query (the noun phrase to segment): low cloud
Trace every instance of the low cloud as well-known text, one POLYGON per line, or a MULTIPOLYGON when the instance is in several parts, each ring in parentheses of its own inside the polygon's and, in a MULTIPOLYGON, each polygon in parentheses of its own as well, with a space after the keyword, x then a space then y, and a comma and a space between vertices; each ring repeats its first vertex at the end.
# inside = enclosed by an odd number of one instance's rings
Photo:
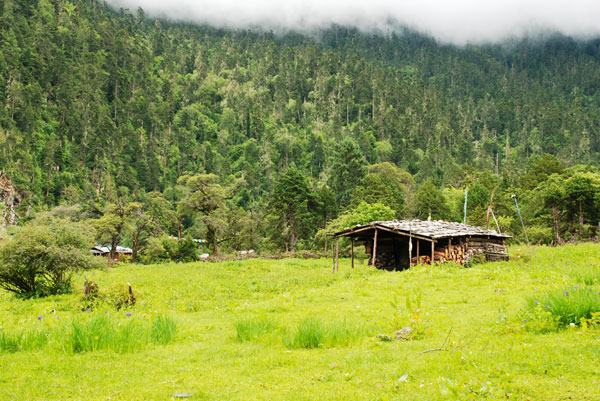
POLYGON ((290 30, 308 32, 335 24, 356 27, 364 31, 390 32, 400 24, 430 35, 442 42, 457 44, 497 42, 509 39, 549 32, 558 32, 570 36, 587 38, 600 36, 600 0, 574 0, 570 1, 542 0, 386 0, 361 1, 357 0, 263 0, 249 1, 221 0, 217 2, 204 0, 107 0, 114 8, 128 8, 133 11, 141 6, 148 15, 220 27, 248 29, 257 28, 278 31, 290 30))

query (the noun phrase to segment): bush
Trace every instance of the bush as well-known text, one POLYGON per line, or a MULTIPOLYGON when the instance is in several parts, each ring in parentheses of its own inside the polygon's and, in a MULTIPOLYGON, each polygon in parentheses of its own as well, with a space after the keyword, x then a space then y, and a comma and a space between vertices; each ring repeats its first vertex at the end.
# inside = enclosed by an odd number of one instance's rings
POLYGON ((146 263, 156 263, 168 261, 181 262, 190 262, 198 260, 198 250, 197 243, 190 238, 185 238, 178 240, 175 238, 163 237, 163 238, 150 239, 143 256, 143 261, 146 263))
POLYGON ((32 224, 22 227, 0 249, 0 287, 25 297, 44 296, 69 292, 71 288, 71 277, 73 273, 79 270, 97 267, 103 262, 98 258, 94 258, 90 252, 93 235, 85 225, 64 220, 53 220, 46 224, 32 224))

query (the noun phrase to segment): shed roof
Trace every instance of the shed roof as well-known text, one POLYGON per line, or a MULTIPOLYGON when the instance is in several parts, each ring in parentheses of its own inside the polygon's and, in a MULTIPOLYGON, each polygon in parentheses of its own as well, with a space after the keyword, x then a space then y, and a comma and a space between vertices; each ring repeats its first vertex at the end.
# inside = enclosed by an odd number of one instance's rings
MULTIPOLYGON (((110 244, 109 246, 96 246, 91 249, 91 252, 97 254, 106 254, 110 253, 111 248, 110 244)), ((119 254, 130 254, 132 253, 132 249, 130 248, 118 246, 116 248, 116 253, 119 254)))
POLYGON ((449 222, 441 220, 432 221, 410 220, 395 220, 391 221, 374 221, 367 225, 358 225, 354 227, 343 230, 334 234, 335 237, 344 236, 349 236, 355 233, 377 228, 381 228, 388 231, 396 232, 400 234, 408 234, 417 237, 423 237, 431 239, 435 239, 470 236, 480 236, 500 238, 510 238, 511 236, 503 233, 499 233, 494 230, 488 230, 475 226, 454 222, 449 222))

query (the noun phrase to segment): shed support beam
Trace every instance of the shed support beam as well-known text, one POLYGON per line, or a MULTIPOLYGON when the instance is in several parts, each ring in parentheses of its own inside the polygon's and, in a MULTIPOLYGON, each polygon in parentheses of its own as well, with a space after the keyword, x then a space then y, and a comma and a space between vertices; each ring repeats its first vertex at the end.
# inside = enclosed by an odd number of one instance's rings
POLYGON ((372 266, 375 267, 376 265, 376 260, 377 242, 378 234, 378 230, 376 227, 374 235, 373 251, 372 258, 372 266))
POLYGON ((337 272, 339 269, 339 238, 336 238, 335 261, 335 271, 337 272))
POLYGON ((417 239, 417 265, 420 265, 420 240, 417 239))
POLYGON ((352 236, 351 241, 351 268, 354 269, 354 239, 352 236))
POLYGON ((435 242, 431 241, 431 265, 433 265, 434 261, 435 244, 435 242))
MULTIPOLYGON (((334 273, 335 271, 335 248, 332 244, 332 269, 334 273)), ((336 240, 337 242, 337 237, 336 240)))

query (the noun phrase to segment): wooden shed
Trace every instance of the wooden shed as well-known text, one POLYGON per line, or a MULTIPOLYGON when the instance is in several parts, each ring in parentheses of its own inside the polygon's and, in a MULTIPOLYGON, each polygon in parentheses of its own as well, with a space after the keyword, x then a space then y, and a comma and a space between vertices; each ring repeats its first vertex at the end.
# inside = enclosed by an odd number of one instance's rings
MULTIPOLYGON (((92 248, 91 253, 96 256, 102 256, 110 258, 111 245, 103 246, 99 245, 92 248)), ((120 260, 122 255, 131 256, 133 252, 131 248, 117 246, 115 254, 115 260, 120 260)))
MULTIPOLYGON (((487 261, 508 260, 509 256, 505 242, 509 235, 464 224, 444 221, 398 220, 391 221, 376 221, 366 225, 352 227, 334 234, 334 238, 350 237, 352 245, 352 266, 354 262, 354 246, 356 241, 365 246, 366 252, 369 256, 369 264, 381 269, 390 270, 404 270, 413 265, 449 262, 464 264, 477 255, 483 255, 487 261)), ((334 269, 337 269, 337 240, 334 261, 334 269)))

